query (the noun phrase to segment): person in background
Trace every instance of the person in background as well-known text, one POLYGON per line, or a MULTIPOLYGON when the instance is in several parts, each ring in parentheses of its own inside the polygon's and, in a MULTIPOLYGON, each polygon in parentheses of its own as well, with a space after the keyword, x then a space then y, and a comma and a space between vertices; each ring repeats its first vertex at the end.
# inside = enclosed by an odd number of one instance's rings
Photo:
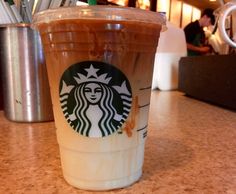
POLYGON ((206 39, 205 34, 203 28, 212 25, 214 25, 215 21, 215 17, 213 13, 214 10, 209 8, 208 8, 203 11, 200 19, 195 21, 188 24, 184 29, 187 45, 188 56, 195 56, 207 54, 211 49, 212 48, 204 43, 206 43, 206 39))

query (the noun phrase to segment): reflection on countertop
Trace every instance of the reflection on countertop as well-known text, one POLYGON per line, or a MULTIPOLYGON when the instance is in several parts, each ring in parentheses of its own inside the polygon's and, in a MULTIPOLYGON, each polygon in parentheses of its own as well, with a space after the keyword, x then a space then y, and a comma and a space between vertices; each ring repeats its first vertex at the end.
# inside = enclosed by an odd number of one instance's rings
POLYGON ((76 189, 66 183, 63 178, 60 163, 59 152, 56 139, 54 122, 38 123, 29 124, 9 122, 4 116, 2 110, 0 113, 0 193, 11 194, 78 194, 89 193, 132 194, 147 194, 151 193, 164 194, 208 194, 212 193, 227 194, 236 194, 236 113, 232 111, 189 98, 176 91, 152 91, 148 136, 145 153, 145 160, 143 170, 143 176, 138 182, 127 188, 103 192, 92 192, 76 189))

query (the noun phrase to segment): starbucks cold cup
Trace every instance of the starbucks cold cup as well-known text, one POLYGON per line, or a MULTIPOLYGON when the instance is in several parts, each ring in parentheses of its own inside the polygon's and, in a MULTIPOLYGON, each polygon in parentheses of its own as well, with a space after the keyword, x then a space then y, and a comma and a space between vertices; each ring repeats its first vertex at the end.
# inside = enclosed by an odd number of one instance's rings
POLYGON ((64 177, 69 184, 79 188, 91 190, 105 190, 124 187, 132 184, 141 177, 144 154, 145 141, 147 136, 148 114, 150 103, 151 85, 154 59, 160 32, 165 21, 159 13, 130 8, 107 6, 78 6, 80 7, 61 8, 44 11, 35 15, 34 20, 34 26, 39 30, 43 44, 53 104, 53 108, 57 133, 57 138, 59 145, 62 168, 64 177))

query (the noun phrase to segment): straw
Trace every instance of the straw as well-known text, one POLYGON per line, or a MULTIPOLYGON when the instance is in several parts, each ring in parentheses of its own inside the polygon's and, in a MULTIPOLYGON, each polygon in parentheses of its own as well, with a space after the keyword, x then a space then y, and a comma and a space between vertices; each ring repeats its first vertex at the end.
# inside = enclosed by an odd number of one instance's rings
POLYGON ((72 0, 70 4, 70 6, 76 6, 76 4, 77 0, 72 0))
POLYGON ((75 6, 77 1, 78 0, 65 0, 64 4, 62 5, 65 6, 75 6))
POLYGON ((25 23, 31 23, 32 21, 32 13, 30 11, 28 0, 21 0, 21 14, 23 19, 25 23))
POLYGON ((51 1, 52 0, 38 0, 35 11, 33 12, 35 13, 48 9, 50 5, 51 1))
POLYGON ((70 0, 65 0, 63 6, 69 6, 69 4, 70 0))
POLYGON ((4 2, 0 0, 0 20, 1 24, 6 24, 11 23, 11 21, 4 7, 3 3, 4 2))
POLYGON ((42 11, 48 9, 51 2, 51 0, 42 0, 41 3, 39 11, 42 11))
POLYGON ((41 1, 42 3, 42 0, 38 0, 36 3, 36 4, 33 14, 35 14, 35 13, 39 12, 41 1))
POLYGON ((8 2, 13 13, 16 19, 16 22, 20 23, 24 21, 23 20, 15 4, 13 0, 8 0, 8 2))
POLYGON ((88 4, 91 5, 96 5, 97 4, 96 0, 88 0, 88 4))
POLYGON ((61 6, 63 0, 52 0, 50 4, 49 8, 57 8, 61 6))
MULTIPOLYGON (((18 9, 14 1, 15 0, 0 0, 0 24, 13 23, 20 23, 22 22, 27 23, 31 23, 32 21, 32 15, 38 12, 48 9, 53 8, 57 8, 61 6, 76 6, 77 0, 36 0, 38 1, 32 0, 20 0, 20 10, 18 10, 18 9)), ((96 5, 96 0, 87 0, 89 1, 89 5, 96 5)))
POLYGON ((29 5, 29 8, 31 13, 33 13, 34 3, 35 5, 35 0, 30 0, 28 1, 29 5))
POLYGON ((5 11, 7 14, 10 20, 10 23, 14 23, 18 21, 16 19, 14 15, 14 14, 11 9, 9 3, 5 0, 1 0, 2 2, 3 8, 4 6, 5 11))
MULTIPOLYGON (((63 7, 72 6, 76 6, 78 1, 79 0, 62 0, 60 7, 61 6, 65 6, 63 7)), ((86 4, 86 3, 85 2, 85 4, 86 4)))
POLYGON ((24 0, 24 3, 27 16, 28 17, 30 22, 32 22, 32 15, 31 11, 28 0, 24 0))

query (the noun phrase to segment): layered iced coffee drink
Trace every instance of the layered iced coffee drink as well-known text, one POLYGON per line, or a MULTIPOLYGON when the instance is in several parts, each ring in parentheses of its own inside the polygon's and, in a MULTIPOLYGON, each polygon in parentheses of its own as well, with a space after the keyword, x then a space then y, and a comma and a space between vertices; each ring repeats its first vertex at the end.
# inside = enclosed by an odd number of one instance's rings
POLYGON ((80 188, 95 190, 103 190, 123 187, 131 184, 139 179, 142 173, 145 140, 147 135, 148 114, 150 103, 151 86, 154 58, 161 28, 164 23, 164 19, 156 13, 129 8, 102 6, 89 6, 85 7, 63 8, 43 12, 36 15, 34 22, 40 32, 46 60, 51 92, 58 141, 60 148, 61 160, 64 177, 71 184, 80 188))

